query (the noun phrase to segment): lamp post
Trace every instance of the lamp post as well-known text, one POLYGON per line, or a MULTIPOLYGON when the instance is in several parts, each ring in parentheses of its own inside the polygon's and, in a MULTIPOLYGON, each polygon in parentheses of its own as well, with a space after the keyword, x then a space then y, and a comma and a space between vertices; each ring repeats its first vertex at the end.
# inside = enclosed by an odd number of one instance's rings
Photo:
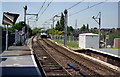
POLYGON ((101 23, 101 13, 100 11, 96 17, 94 16, 91 17, 99 24, 99 49, 100 47, 100 35, 101 23), (97 21, 97 19, 98 19, 98 20, 97 21))

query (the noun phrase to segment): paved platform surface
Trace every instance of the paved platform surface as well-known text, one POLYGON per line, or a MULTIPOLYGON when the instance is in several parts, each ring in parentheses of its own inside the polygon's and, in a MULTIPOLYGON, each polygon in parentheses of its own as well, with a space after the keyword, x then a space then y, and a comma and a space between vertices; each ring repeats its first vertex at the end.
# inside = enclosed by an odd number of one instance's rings
POLYGON ((105 52, 119 56, 120 56, 120 49, 98 49, 101 51, 105 52))
POLYGON ((39 71, 33 56, 30 49, 28 48, 30 47, 24 46, 11 46, 11 48, 10 46, 6 52, 6 50, 0 55, 2 59, 2 61, 0 63, 0 69, 2 66, 2 77, 41 77, 41 75, 40 71, 39 71))

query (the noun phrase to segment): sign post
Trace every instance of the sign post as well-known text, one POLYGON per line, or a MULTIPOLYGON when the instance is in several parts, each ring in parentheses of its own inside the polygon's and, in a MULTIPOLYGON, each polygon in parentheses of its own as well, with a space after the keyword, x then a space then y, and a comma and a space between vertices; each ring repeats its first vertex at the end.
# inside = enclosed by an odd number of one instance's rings
POLYGON ((7 24, 6 31, 6 50, 8 50, 8 26, 7 24))

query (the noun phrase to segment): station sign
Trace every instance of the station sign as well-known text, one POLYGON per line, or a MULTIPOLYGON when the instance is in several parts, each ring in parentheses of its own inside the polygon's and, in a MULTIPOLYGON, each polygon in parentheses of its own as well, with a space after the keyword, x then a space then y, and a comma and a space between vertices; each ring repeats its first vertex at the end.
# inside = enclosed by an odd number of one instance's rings
POLYGON ((19 31, 19 34, 22 35, 25 33, 23 31, 19 31))
POLYGON ((19 15, 20 14, 15 14, 7 12, 3 12, 3 20, 2 24, 5 25, 14 25, 19 15))

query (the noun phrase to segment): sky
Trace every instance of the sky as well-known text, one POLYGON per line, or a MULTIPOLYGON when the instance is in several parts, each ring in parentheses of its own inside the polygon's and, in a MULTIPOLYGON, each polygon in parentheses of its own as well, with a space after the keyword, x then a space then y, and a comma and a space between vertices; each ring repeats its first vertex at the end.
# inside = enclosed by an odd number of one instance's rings
MULTIPOLYGON (((98 29, 98 24, 92 18, 92 16, 97 16, 100 11, 101 13, 101 28, 117 28, 118 26, 118 2, 113 2, 102 0, 104 3, 98 5, 84 11, 78 13, 71 16, 69 16, 70 15, 76 12, 81 11, 81 10, 96 4, 101 2, 101 0, 99 2, 97 2, 94 0, 95 2, 88 1, 84 1, 76 6, 68 10, 68 22, 68 26, 73 26, 74 29, 75 27, 75 22, 77 19, 77 28, 83 27, 82 26, 83 24, 87 25, 88 23, 91 29, 92 28, 97 27, 98 29)), ((35 20, 35 16, 27 16, 27 19, 31 17, 33 18, 28 20, 30 21, 30 24, 31 28, 36 27, 42 28, 43 27, 47 28, 51 28, 51 25, 50 25, 52 21, 50 20, 53 16, 58 15, 60 16, 62 12, 64 12, 65 9, 67 9, 73 5, 79 2, 77 1, 78 2, 73 1, 69 2, 68 1, 64 2, 58 2, 54 0, 53 1, 49 6, 46 11, 42 14, 43 11, 47 6, 50 0, 48 1, 47 1, 42 9, 39 14, 39 19, 36 23, 35 20), (49 23, 48 25, 44 25, 44 23, 47 21, 49 23)), ((0 6, 2 9, 0 11, 0 25, 2 25, 2 18, 3 12, 7 12, 20 14, 20 15, 17 20, 16 23, 24 20, 24 10, 23 8, 26 4, 27 6, 27 13, 33 14, 37 14, 41 7, 44 1, 36 1, 38 2, 31 0, 30 2, 30 0, 23 2, 11 1, 7 0, 9 1, 4 1, 0 2, 0 6)), ((55 18, 55 20, 59 20, 61 18, 55 18)), ((78 0, 81 1, 83 0, 78 0)), ((56 25, 56 22, 55 23, 56 25)))

